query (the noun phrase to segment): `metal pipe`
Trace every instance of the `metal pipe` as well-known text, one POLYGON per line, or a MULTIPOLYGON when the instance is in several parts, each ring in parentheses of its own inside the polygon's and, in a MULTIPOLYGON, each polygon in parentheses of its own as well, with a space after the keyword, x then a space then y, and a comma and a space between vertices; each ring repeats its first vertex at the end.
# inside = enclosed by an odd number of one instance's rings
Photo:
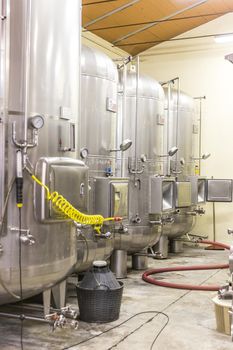
MULTIPOLYGON (((174 84, 175 81, 178 81, 178 86, 179 96, 180 94, 180 80, 179 76, 164 82, 160 82, 161 86, 168 85, 168 89, 167 106, 167 154, 170 148, 169 140, 170 138, 170 120, 171 94, 171 84, 174 84)), ((167 160, 167 174, 169 177, 170 173, 170 158, 168 155, 167 160)), ((177 123, 178 121, 178 114, 179 102, 178 93, 177 95, 177 123)), ((176 146, 177 148, 178 140, 178 126, 177 124, 176 137, 176 146)), ((177 163, 177 153, 176 155, 176 165, 177 163)), ((176 172, 178 173, 176 168, 176 172)))
MULTIPOLYGON (((179 131, 179 112, 180 96, 180 79, 178 76, 177 81, 177 108, 176 125, 176 147, 178 147, 178 143, 179 137, 181 135, 178 135, 179 131)), ((178 162, 178 153, 176 153, 176 163, 175 170, 176 168, 176 173, 179 173, 177 168, 178 162)))
MULTIPOLYGON (((124 40, 150 28, 159 24, 159 23, 155 21, 155 22, 148 24, 143 27, 128 34, 121 37, 113 42, 114 45, 124 40)), ((180 10, 176 11, 171 14, 160 19, 160 21, 163 20, 169 19, 178 15, 184 12, 192 9, 208 1, 206 0, 202 0, 195 3, 180 10)))
POLYGON ((201 167, 202 151, 202 100, 207 98, 205 97, 207 96, 198 96, 200 97, 195 97, 193 98, 199 100, 199 174, 201 174, 201 167))
MULTIPOLYGON (((153 44, 157 44, 167 42, 178 41, 196 39, 206 38, 224 36, 233 35, 233 32, 228 32, 226 33, 222 33, 210 34, 195 36, 186 37, 166 39, 164 40, 146 41, 140 42, 136 42, 121 44, 117 45, 118 47, 129 46, 142 45, 153 44)), ((141 57, 146 57, 151 56, 158 55, 157 53, 153 54, 141 54, 141 57)))
MULTIPOLYGON (((169 128, 170 120, 170 110, 171 94, 171 82, 169 82, 168 85, 168 92, 167 109, 167 154, 170 146, 169 143, 170 126, 169 128)), ((170 176, 170 158, 168 155, 167 160, 167 173, 166 175, 170 176)))
POLYGON ((46 323, 50 324, 53 323, 49 320, 44 319, 42 318, 30 316, 28 316, 21 314, 16 314, 0 312, 0 317, 6 318, 10 318, 22 320, 27 320, 46 323))
POLYGON ((24 87, 25 91, 24 90, 25 95, 24 104, 24 141, 27 142, 27 131, 28 125, 27 127, 28 111, 28 106, 30 78, 30 58, 31 48, 30 44, 31 34, 31 0, 27 0, 26 13, 26 18, 24 30, 25 40, 25 79, 24 83, 25 83, 24 87))
MULTIPOLYGON (((122 143, 124 139, 124 137, 125 127, 124 129, 126 114, 126 97, 127 79, 127 66, 128 65, 124 64, 123 71, 123 91, 122 108, 122 112, 121 125, 122 139, 122 143)), ((124 164, 124 157, 122 152, 121 159, 121 177, 123 177, 125 173, 124 164)))
POLYGON ((175 81, 179 79, 179 77, 174 77, 176 78, 173 78, 167 81, 161 82, 160 83, 161 86, 168 85, 169 83, 173 83, 173 85, 175 81))
POLYGON ((112 15, 121 11, 125 10, 127 8, 132 6, 136 3, 140 1, 141 0, 133 0, 128 3, 121 6, 111 11, 104 14, 105 15, 100 16, 95 19, 90 21, 84 25, 84 28, 86 28, 106 18, 107 18, 112 15))
POLYGON ((137 163, 137 132, 138 118, 139 100, 139 76, 140 72, 139 68, 140 62, 140 58, 138 54, 136 62, 136 102, 135 119, 135 155, 134 153, 135 159, 135 167, 134 182, 136 185, 136 175, 138 170, 137 163))

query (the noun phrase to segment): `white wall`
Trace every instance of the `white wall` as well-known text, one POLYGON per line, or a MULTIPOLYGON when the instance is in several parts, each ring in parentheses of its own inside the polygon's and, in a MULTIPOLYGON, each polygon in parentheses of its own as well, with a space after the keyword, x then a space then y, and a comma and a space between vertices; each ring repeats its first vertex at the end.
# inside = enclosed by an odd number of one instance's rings
MULTIPOLYGON (((177 76, 181 77, 181 89, 192 96, 199 96, 206 95, 206 99, 203 103, 202 153, 207 152, 211 152, 211 157, 202 163, 202 175, 218 178, 233 178, 233 65, 224 59, 225 54, 233 53, 233 44, 215 44, 213 37, 206 39, 196 39, 164 43, 144 52, 141 56, 141 71, 150 75, 160 81, 164 81, 177 76)), ((231 238, 227 235, 227 228, 233 227, 233 203, 227 204, 215 203, 216 215, 216 240, 230 242, 231 238)), ((229 14, 184 34, 183 37, 207 34, 233 32, 233 14, 229 14)), ((212 203, 206 206, 207 214, 199 219, 194 231, 196 233, 207 234, 212 238, 213 227, 212 212, 212 203)))

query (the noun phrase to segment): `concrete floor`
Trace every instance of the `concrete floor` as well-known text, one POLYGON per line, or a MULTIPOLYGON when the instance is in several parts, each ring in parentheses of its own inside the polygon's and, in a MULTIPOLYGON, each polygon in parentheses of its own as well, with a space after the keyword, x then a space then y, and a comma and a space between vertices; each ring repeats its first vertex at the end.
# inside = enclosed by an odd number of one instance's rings
MULTIPOLYGON (((140 272, 130 271, 127 279, 124 280, 124 286, 123 301, 121 309, 120 319, 110 324, 88 324, 80 321, 78 330, 64 329, 58 329, 54 332, 50 332, 48 325, 24 321, 24 350, 55 349, 105 350, 114 348, 120 350, 132 349, 137 350, 149 350, 154 339, 166 321, 165 316, 159 315, 123 341, 117 347, 113 346, 140 325, 151 318, 154 314, 145 314, 134 318, 120 327, 79 345, 77 344, 98 334, 120 323, 136 313, 146 311, 163 311, 169 316, 170 320, 167 326, 159 336, 152 349, 171 350, 192 350, 196 349, 207 350, 233 350, 233 345, 229 336, 216 332, 214 309, 212 298, 217 294, 213 292, 203 292, 169 289, 148 284, 142 281, 140 272)), ((149 259, 150 268, 157 267, 183 265, 193 265, 206 263, 215 264, 219 262, 224 263, 228 262, 228 253, 223 251, 208 251, 198 248, 187 248, 183 254, 171 255, 169 259, 161 261, 149 259)), ((224 284, 227 278, 227 270, 210 270, 196 272, 168 273, 166 277, 175 282, 183 283, 210 284, 224 284)), ((19 334, 20 330, 18 321, 0 319, 0 350, 6 350, 20 349, 19 334)), ((67 301, 74 305, 77 301, 72 297, 67 301)))

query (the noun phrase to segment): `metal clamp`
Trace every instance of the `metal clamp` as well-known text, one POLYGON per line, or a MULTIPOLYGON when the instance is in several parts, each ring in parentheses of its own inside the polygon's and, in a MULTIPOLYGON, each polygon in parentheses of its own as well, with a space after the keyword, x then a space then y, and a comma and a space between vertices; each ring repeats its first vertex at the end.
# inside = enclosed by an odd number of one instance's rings
POLYGON ((144 172, 145 166, 146 165, 142 165, 141 170, 137 170, 133 169, 130 167, 129 168, 129 173, 132 174, 142 174, 144 172))

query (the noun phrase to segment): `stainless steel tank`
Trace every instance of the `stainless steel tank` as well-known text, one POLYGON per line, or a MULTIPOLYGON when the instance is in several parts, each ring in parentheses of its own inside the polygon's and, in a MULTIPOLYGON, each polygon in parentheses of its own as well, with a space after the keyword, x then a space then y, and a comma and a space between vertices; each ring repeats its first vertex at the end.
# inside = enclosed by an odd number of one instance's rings
MULTIPOLYGON (((115 176, 115 153, 109 151, 116 148, 117 88, 118 76, 116 67, 112 60, 106 55, 97 49, 82 45, 81 64, 81 111, 79 121, 80 126, 79 145, 80 158, 84 160, 89 169, 89 182, 90 186, 88 211, 91 213, 98 213, 110 216, 108 213, 99 212, 99 203, 102 199, 109 207, 108 198, 104 197, 101 188, 99 195, 96 190, 96 182, 102 181, 104 183, 115 176)), ((78 258, 76 267, 78 271, 83 270, 90 266, 93 260, 105 260, 110 256, 114 245, 114 239, 101 237, 90 229, 84 229, 83 231, 86 238, 80 236, 78 244, 78 258)))
MULTIPOLYGON (((3 73, 1 81, 1 120, 0 124, 1 190, 1 217, 3 213, 3 207, 9 193, 9 198, 1 232, 0 280, 0 304, 17 300, 11 294, 20 294, 19 277, 20 273, 19 262, 19 213, 15 201, 15 188, 11 189, 10 183, 15 176, 16 168, 16 152, 19 148, 23 156, 23 161, 37 176, 48 180, 50 185, 59 190, 64 185, 64 196, 74 190, 74 183, 64 183, 64 177, 73 181, 79 168, 86 169, 82 162, 77 161, 77 148, 76 144, 78 107, 77 94, 79 88, 80 38, 80 0, 20 0, 3 0, 3 14, 7 16, 1 22, 1 69, 3 73), (44 126, 39 132, 38 146, 30 148, 29 144, 37 143, 37 128, 30 129, 30 117, 43 114, 44 126)), ((43 190, 33 184, 28 174, 24 171, 24 204, 22 208, 22 228, 21 235, 26 241, 21 243, 22 277, 23 299, 50 287, 56 282, 60 281, 70 272, 76 261, 77 251, 75 230, 70 221, 57 219, 43 201, 43 190), (37 200, 40 196, 41 206, 37 200), (44 209, 45 217, 41 214, 44 209)))
MULTIPOLYGON (((195 157, 197 144, 194 143, 194 135, 199 132, 195 128, 196 125, 195 120, 196 113, 195 112, 195 106, 194 99, 183 92, 178 93, 176 89, 171 89, 170 97, 171 97, 169 105, 169 114, 167 111, 167 118, 170 120, 167 120, 165 131, 165 143, 167 148, 167 152, 174 146, 178 146, 178 151, 175 156, 171 159, 170 163, 171 167, 171 174, 179 175, 177 177, 184 176, 195 175, 195 162, 192 157, 195 157), (167 126, 169 122, 169 138, 167 141, 167 126)), ((168 91, 169 90, 165 89, 166 101, 166 111, 168 107, 168 91)))
POLYGON ((174 146, 178 146, 178 152, 165 166, 166 172, 177 177, 176 186, 177 195, 176 200, 176 211, 173 216, 174 222, 171 224, 163 226, 163 240, 166 237, 173 239, 181 236, 191 230, 195 222, 195 213, 192 201, 192 185, 188 178, 191 176, 195 176, 195 160, 193 159, 197 153, 197 149, 196 135, 198 134, 198 130, 195 118, 196 117, 194 99, 181 91, 180 93, 174 89, 165 89, 167 115, 165 133, 165 144, 167 148, 166 152, 174 146), (170 99, 168 102, 168 97, 170 94, 170 99))
POLYGON ((132 254, 140 251, 154 244, 159 240, 161 233, 161 226, 150 222, 149 213, 149 188, 150 176, 157 174, 163 174, 163 165, 159 156, 164 154, 164 142, 163 138, 164 130, 164 93, 162 88, 156 80, 142 74, 138 74, 134 71, 125 72, 121 69, 120 76, 119 97, 121 101, 121 110, 119 113, 119 131, 118 139, 122 140, 127 139, 132 139, 132 145, 126 153, 121 153, 118 160, 118 171, 122 176, 129 177, 129 222, 127 226, 128 232, 119 234, 116 238, 115 250, 124 250, 132 254))

